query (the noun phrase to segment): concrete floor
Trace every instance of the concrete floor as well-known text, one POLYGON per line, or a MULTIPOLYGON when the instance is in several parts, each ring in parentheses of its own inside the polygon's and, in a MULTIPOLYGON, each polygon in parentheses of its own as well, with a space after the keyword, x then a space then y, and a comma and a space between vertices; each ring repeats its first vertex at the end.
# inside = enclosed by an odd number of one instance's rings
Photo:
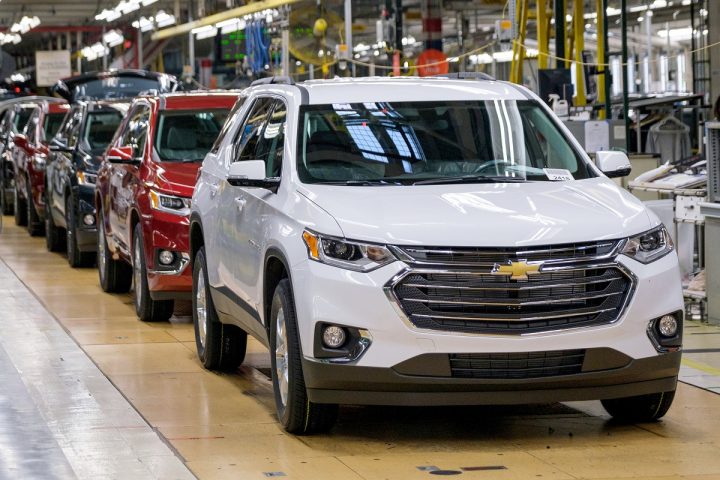
POLYGON ((193 330, 187 307, 167 323, 145 324, 136 319, 130 296, 102 294, 95 269, 70 270, 63 255, 46 252, 43 239, 30 237, 7 216, 0 241, 0 478, 188 478, 185 466, 200 479, 262 479, 275 476, 296 479, 422 479, 451 471, 470 479, 720 479, 720 414, 720 354, 720 328, 689 324, 682 378, 703 388, 681 382, 674 405, 663 421, 654 424, 620 425, 611 422, 598 402, 513 407, 419 408, 342 407, 338 426, 330 434, 311 437, 285 435, 275 421, 271 384, 266 375, 270 357, 258 343, 251 342, 245 366, 232 376, 204 371, 196 357, 193 330), (58 354, 46 344, 59 344, 66 354, 58 354), (62 365, 71 359, 74 366, 65 372, 62 365))

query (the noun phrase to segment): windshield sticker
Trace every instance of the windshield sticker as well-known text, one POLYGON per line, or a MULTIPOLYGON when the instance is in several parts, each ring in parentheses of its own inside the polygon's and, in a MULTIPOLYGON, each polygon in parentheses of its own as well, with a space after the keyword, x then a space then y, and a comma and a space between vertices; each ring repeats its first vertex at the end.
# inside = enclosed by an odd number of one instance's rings
POLYGON ((550 181, 566 181, 573 180, 574 178, 569 170, 565 169, 554 169, 544 168, 543 170, 545 174, 550 181))

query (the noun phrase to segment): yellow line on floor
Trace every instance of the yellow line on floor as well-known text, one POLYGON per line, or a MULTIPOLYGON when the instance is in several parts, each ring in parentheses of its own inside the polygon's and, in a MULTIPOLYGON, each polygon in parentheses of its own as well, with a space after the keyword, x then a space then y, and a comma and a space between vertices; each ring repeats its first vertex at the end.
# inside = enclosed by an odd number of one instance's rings
POLYGON ((720 369, 712 367, 701 362, 699 362, 683 357, 681 363, 685 366, 699 370, 712 375, 720 376, 720 369))

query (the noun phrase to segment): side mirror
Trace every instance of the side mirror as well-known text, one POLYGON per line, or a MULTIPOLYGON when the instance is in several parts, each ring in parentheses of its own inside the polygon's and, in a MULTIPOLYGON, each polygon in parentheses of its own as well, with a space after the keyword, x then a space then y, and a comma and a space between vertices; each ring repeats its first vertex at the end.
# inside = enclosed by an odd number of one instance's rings
POLYGON ((109 149, 106 157, 108 161, 112 163, 123 164, 135 164, 139 162, 132 157, 134 152, 132 146, 124 146, 120 147, 112 147, 109 149))
POLYGON ((624 152, 616 151, 600 151, 596 153, 596 165, 607 177, 611 178, 624 177, 630 175, 632 168, 628 157, 624 152))
POLYGON ((266 178, 265 169, 265 162, 261 160, 250 160, 244 161, 234 162, 230 164, 229 173, 227 180, 232 186, 262 188, 270 190, 274 193, 276 193, 280 183, 280 179, 276 177, 272 178, 266 178))
POLYGON ((74 149, 64 144, 58 142, 54 142, 49 145, 49 149, 51 152, 64 153, 71 153, 75 150, 74 149))

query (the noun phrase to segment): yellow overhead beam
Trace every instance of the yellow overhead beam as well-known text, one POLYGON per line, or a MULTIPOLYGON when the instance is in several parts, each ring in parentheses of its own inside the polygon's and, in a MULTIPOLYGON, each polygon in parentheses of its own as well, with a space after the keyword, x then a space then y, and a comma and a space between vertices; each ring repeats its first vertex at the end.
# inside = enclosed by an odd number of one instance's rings
POLYGON ((196 28, 215 24, 222 21, 227 20, 262 11, 263 10, 277 8, 281 6, 297 3, 301 0, 261 0, 244 6, 238 7, 183 24, 160 30, 152 34, 151 40, 160 40, 189 33, 192 30, 196 28))

